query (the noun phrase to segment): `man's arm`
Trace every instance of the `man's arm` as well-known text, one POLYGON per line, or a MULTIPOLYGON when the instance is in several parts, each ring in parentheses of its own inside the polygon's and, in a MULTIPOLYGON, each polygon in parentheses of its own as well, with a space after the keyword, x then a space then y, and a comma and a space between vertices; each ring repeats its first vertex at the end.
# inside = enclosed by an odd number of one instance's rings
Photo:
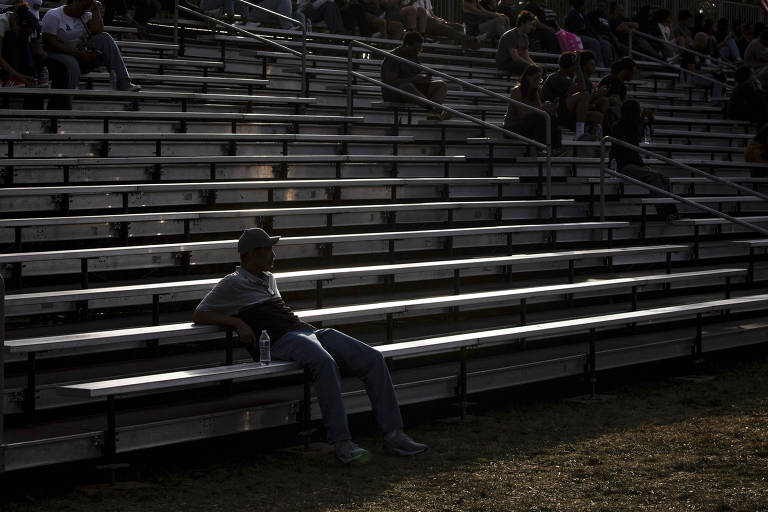
POLYGON ((104 25, 102 17, 102 5, 99 0, 95 0, 92 5, 90 11, 92 15, 92 19, 88 21, 86 25, 92 37, 93 36, 98 35, 104 31, 104 25))
POLYGON ((237 331, 240 341, 245 344, 251 344, 255 342, 255 335, 252 329, 242 319, 213 311, 207 311, 195 310, 191 319, 195 323, 211 325, 216 325, 233 328, 237 331))

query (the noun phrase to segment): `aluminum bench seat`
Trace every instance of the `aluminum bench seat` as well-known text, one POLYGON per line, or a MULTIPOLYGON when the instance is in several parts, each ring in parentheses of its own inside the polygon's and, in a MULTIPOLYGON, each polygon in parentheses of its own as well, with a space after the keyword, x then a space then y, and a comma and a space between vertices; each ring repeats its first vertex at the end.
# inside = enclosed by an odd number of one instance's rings
MULTIPOLYGON (((252 78, 248 78, 236 76, 209 76, 187 75, 153 74, 149 73, 131 73, 131 78, 138 82, 145 83, 174 84, 175 85, 182 84, 187 85, 191 83, 208 86, 235 87, 242 87, 265 86, 270 83, 268 79, 252 78)), ((90 82, 95 79, 107 81, 110 79, 109 73, 95 71, 82 76, 82 81, 90 82)))
MULTIPOLYGON (((410 273, 410 279, 423 275, 431 276, 437 272, 452 271, 454 281, 459 279, 463 270, 491 267, 513 268, 528 263, 537 263, 579 260, 593 258, 607 258, 676 253, 688 251, 689 246, 680 244, 651 246, 592 249, 509 255, 395 264, 358 266, 285 272, 275 272, 275 277, 281 286, 292 284, 308 290, 319 290, 336 280, 375 276, 391 276, 395 282, 410 273)), ((219 278, 191 280, 82 289, 9 294, 5 295, 6 316, 15 316, 13 308, 45 304, 131 297, 145 297, 147 302, 151 302, 153 296, 195 292, 200 298, 218 282, 219 278)), ((455 290, 460 289, 460 283, 455 281, 455 290)), ((318 295, 318 308, 323 298, 318 295)))

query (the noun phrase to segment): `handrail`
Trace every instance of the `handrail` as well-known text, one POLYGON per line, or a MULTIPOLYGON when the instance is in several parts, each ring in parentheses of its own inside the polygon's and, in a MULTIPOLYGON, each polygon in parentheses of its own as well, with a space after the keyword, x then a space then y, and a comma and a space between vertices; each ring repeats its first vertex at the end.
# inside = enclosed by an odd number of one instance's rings
POLYGON ((605 221, 605 190, 604 177, 606 173, 620 179, 648 189, 658 194, 669 197, 688 205, 765 235, 768 235, 768 230, 746 221, 736 218, 692 200, 654 186, 621 173, 606 168, 606 143, 608 142, 651 155, 658 158, 666 163, 697 173, 715 181, 746 191, 753 195, 764 199, 768 199, 765 195, 748 188, 710 174, 700 170, 657 154, 640 147, 609 136, 601 138, 600 151, 600 220, 605 221))
POLYGON ((352 91, 352 76, 372 82, 377 83, 408 97, 449 112, 486 127, 490 127, 517 139, 522 140, 539 148, 546 150, 546 198, 551 200, 551 156, 552 152, 551 129, 551 119, 549 114, 543 110, 483 88, 472 83, 390 53, 357 40, 353 40, 348 44, 347 74, 347 115, 352 115, 353 110, 352 91), (456 110, 408 93, 398 88, 393 87, 356 72, 352 71, 353 55, 353 46, 358 46, 383 56, 412 66, 457 83, 461 85, 517 106, 520 106, 537 114, 545 116, 545 143, 537 142, 520 135, 456 110))
MULTIPOLYGON (((302 96, 307 96, 308 92, 308 83, 306 75, 306 44, 307 36, 306 25, 299 21, 276 12, 251 3, 245 0, 235 0, 252 7, 280 18, 287 19, 302 27, 302 51, 295 50, 281 44, 271 39, 260 36, 244 29, 209 16, 189 8, 178 5, 178 0, 175 0, 177 9, 214 23, 225 26, 229 29, 257 40, 268 45, 289 53, 300 58, 301 62, 301 92, 302 96)), ((178 16, 175 21, 175 28, 178 23, 178 16)))
POLYGON ((632 52, 632 46, 633 34, 636 32, 644 38, 659 42, 680 50, 681 50, 703 57, 713 59, 720 64, 736 70, 736 66, 732 63, 725 60, 721 57, 713 57, 710 55, 704 54, 692 49, 678 45, 678 44, 637 30, 631 30, 628 35, 629 41, 629 48, 632 52))
POLYGON ((4 422, 5 385, 4 361, 5 357, 5 348, 4 344, 5 338, 5 284, 2 275, 0 275, 0 472, 5 471, 5 445, 4 422))

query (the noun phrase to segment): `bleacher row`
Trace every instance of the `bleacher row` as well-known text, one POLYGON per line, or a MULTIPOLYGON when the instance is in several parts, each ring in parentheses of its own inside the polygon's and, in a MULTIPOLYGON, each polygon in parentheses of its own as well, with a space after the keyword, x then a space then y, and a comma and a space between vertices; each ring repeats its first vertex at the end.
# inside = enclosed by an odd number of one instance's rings
MULTIPOLYGON (((5 471, 118 454, 144 448, 301 422, 304 426, 320 417, 316 402, 305 399, 306 380, 295 364, 254 364, 230 331, 188 323, 193 307, 214 283, 237 264, 236 239, 242 229, 258 225, 281 236, 276 276, 283 294, 306 322, 342 328, 378 348, 389 361, 401 404, 457 397, 465 404, 467 394, 556 378, 585 376, 594 390, 600 370, 664 359, 697 360, 709 353, 764 341, 765 279, 764 240, 741 227, 682 206, 683 219, 668 224, 653 217, 653 205, 672 199, 651 198, 641 187, 606 179, 607 209, 598 212, 599 143, 563 140, 569 156, 552 159, 552 189, 546 192, 542 158, 529 156, 527 147, 466 121, 429 122, 418 107, 392 111, 369 84, 353 83, 353 115, 346 115, 348 36, 310 34, 308 96, 303 98, 296 58, 238 36, 210 32, 199 22, 185 21, 178 46, 170 41, 172 27, 156 25, 157 42, 120 42, 131 75, 145 87, 137 95, 109 91, 107 73, 86 74, 71 111, 24 111, 19 96, 48 92, 0 89, 5 108, 0 115, 5 138, 0 195, 0 265, 6 288, 0 467, 5 471)), ((753 127, 718 118, 704 91, 686 87, 643 62, 630 93, 658 113, 650 150, 760 191, 765 178, 753 178, 741 155, 753 127)), ((765 201, 658 161, 649 162, 672 176, 673 192, 758 224, 768 223, 765 201)), ((473 52, 440 43, 427 43, 421 59, 428 65, 505 95, 513 82, 495 71, 489 50, 473 52)), ((478 93, 450 88, 447 105, 499 125, 506 107, 478 93)), ((345 403, 353 414, 370 407, 358 382, 345 382, 345 403)), ((355 53, 354 70, 377 78, 379 59, 364 52, 355 53)), ((295 48, 295 35, 266 27, 258 32, 295 48)), ((550 69, 557 56, 533 55, 550 69)), ((371 39, 370 43, 387 50, 397 42, 371 39)))

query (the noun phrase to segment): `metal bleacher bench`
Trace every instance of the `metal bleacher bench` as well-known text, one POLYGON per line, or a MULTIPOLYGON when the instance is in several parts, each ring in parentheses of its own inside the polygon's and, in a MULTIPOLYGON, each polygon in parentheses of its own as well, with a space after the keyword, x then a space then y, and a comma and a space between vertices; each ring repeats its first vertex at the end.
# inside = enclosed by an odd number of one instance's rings
MULTIPOLYGON (((527 301, 531 299, 583 293, 595 293, 620 290, 630 290, 632 294, 630 309, 635 312, 638 306, 638 289, 643 286, 660 285, 667 287, 676 282, 702 282, 709 286, 712 278, 723 278, 726 283, 726 298, 730 297, 731 278, 746 274, 746 269, 719 269, 713 270, 651 275, 563 284, 556 284, 524 288, 391 301, 369 304, 358 304, 295 312, 302 320, 318 325, 328 322, 339 321, 348 323, 383 316, 387 319, 386 343, 393 343, 393 315, 415 314, 420 316, 463 306, 487 308, 493 308, 520 302, 519 321, 522 326, 527 324, 527 301)), ((115 349, 142 348, 148 344, 171 344, 218 339, 225 333, 224 362, 230 365, 233 361, 233 330, 221 327, 184 322, 180 323, 102 331, 81 332, 62 335, 5 340, 5 349, 11 354, 26 354, 28 359, 27 372, 27 389, 37 391, 36 374, 36 357, 39 352, 58 352, 68 355, 79 352, 106 351, 115 349)), ((27 411, 36 409, 35 396, 27 392, 26 397, 27 411)))
POLYGON ((109 123, 113 120, 153 121, 162 120, 179 121, 182 125, 180 131, 186 131, 186 123, 193 121, 225 122, 231 124, 232 132, 236 133, 238 123, 276 123, 281 124, 304 123, 310 124, 347 123, 355 123, 364 121, 364 117, 356 116, 273 114, 213 112, 162 112, 144 111, 60 110, 32 110, 0 109, 0 118, 21 119, 46 119, 50 121, 48 129, 52 133, 59 133, 59 119, 93 119, 102 120, 105 133, 109 131, 109 123))
MULTIPOLYGON (((193 84, 201 86, 202 92, 206 92, 209 87, 234 88, 246 88, 250 95, 253 91, 254 87, 261 87, 266 86, 270 81, 266 79, 222 76, 212 76, 174 75, 143 73, 131 73, 131 78, 142 84, 151 83, 182 85, 188 85, 193 84)), ((92 72, 82 76, 81 80, 87 84, 87 88, 90 89, 94 80, 102 80, 106 83, 110 77, 109 73, 103 72, 92 72)))
MULTIPOLYGON (((590 249, 448 260, 307 270, 275 273, 275 277, 281 286, 292 285, 291 289, 316 290, 315 308, 323 308, 323 286, 338 280, 360 279, 368 277, 391 277, 392 282, 402 279, 424 279, 447 273, 452 276, 454 294, 460 293, 462 271, 493 267, 503 267, 510 275, 517 266, 533 263, 568 261, 570 284, 574 281, 575 261, 592 258, 602 258, 608 268, 612 268, 613 258, 666 253, 667 273, 671 272, 671 254, 689 250, 688 245, 661 245, 652 246, 590 249)), ((160 321, 160 295, 169 296, 173 301, 173 294, 196 294, 194 298, 201 298, 219 279, 218 278, 171 282, 106 287, 91 289, 63 290, 5 295, 6 317, 31 313, 30 306, 68 302, 83 304, 83 311, 87 312, 88 300, 140 297, 153 304, 152 321, 156 326, 160 321)))
MULTIPOLYGON (((386 358, 411 358, 442 353, 459 353, 462 361, 458 377, 458 394, 465 403, 467 391, 467 375, 466 362, 469 349, 509 343, 532 337, 546 338, 579 333, 589 333, 589 345, 585 358, 585 372, 594 387, 597 375, 597 349, 596 330, 614 328, 629 324, 660 322, 683 318, 696 318, 696 333, 690 350, 695 357, 703 354, 702 319, 705 313, 719 313, 733 309, 763 309, 768 301, 768 295, 755 295, 744 297, 719 300, 556 321, 545 323, 444 336, 412 341, 407 341, 374 347, 386 358)), ((105 456, 114 456, 117 452, 117 434, 118 430, 115 406, 115 397, 138 393, 155 393, 179 388, 239 379, 252 379, 276 376, 298 371, 298 365, 285 362, 266 365, 255 363, 227 364, 219 367, 105 380, 85 383, 63 385, 58 387, 59 394, 87 399, 107 398, 107 413, 104 449, 105 456)), ((307 394, 308 382, 305 378, 304 421, 308 422, 311 416, 309 399, 307 394)))
MULTIPOLYGON (((609 243, 613 240, 613 230, 630 227, 629 222, 577 222, 537 224, 485 226, 484 227, 343 234, 281 238, 281 247, 292 246, 317 246, 326 257, 331 257, 339 244, 364 242, 366 246, 364 252, 368 254, 381 251, 374 242, 386 243, 386 252, 392 260, 395 256, 397 241, 439 238, 447 239, 446 248, 451 249, 456 243, 454 238, 465 236, 488 236, 492 238, 492 245, 505 245, 508 254, 513 254, 513 234, 534 232, 549 233, 550 245, 555 246, 558 232, 578 230, 606 230, 609 243)), ((23 266, 38 262, 57 262, 56 274, 71 272, 63 263, 69 260, 79 261, 82 288, 88 288, 89 260, 103 260, 123 256, 145 256, 151 260, 165 254, 177 265, 190 265, 191 253, 217 251, 227 253, 222 262, 232 262, 232 257, 229 253, 236 248, 237 240, 214 241, 145 245, 121 247, 11 253, 0 254, 0 266, 12 265, 12 281, 17 288, 21 287, 23 266)), ((142 263, 140 268, 145 268, 148 264, 142 263)))

